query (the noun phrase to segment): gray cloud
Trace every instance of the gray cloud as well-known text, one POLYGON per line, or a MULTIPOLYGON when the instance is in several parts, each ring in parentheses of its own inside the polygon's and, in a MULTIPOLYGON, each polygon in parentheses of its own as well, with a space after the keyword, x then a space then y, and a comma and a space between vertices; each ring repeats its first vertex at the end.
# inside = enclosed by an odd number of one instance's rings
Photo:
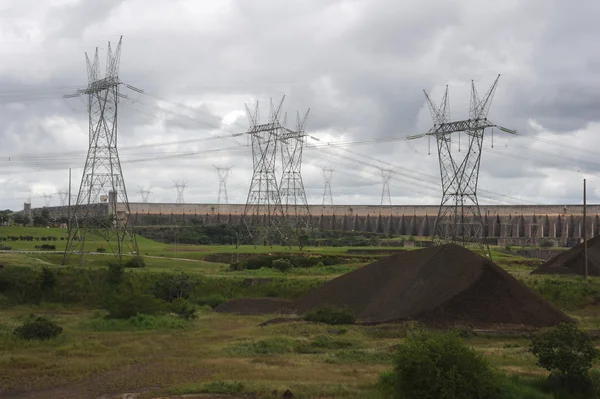
MULTIPOLYGON (((174 201, 173 179, 187 179, 186 201, 213 202, 219 185, 212 164, 236 165, 229 181, 230 201, 245 202, 252 169, 251 151, 245 137, 229 137, 247 126, 243 104, 261 101, 261 115, 266 119, 268 100, 286 94, 286 108, 291 126, 296 111, 311 108, 307 132, 324 140, 311 146, 339 140, 367 140, 425 132, 432 124, 421 89, 427 89, 437 101, 445 84, 450 84, 452 118, 467 118, 470 80, 474 78, 482 94, 498 73, 503 74, 489 115, 491 120, 539 140, 496 133, 494 150, 488 138, 484 144, 480 188, 510 196, 507 202, 579 202, 578 182, 585 176, 593 183, 600 171, 597 163, 596 112, 600 105, 600 57, 592 51, 600 29, 595 20, 600 5, 588 1, 575 8, 559 0, 510 1, 498 3, 481 2, 356 0, 350 1, 202 1, 132 0, 62 2, 25 0, 3 7, 0 16, 0 56, 11 61, 0 66, 0 139, 0 184, 11 189, 0 190, 1 207, 19 208, 31 188, 34 198, 53 187, 65 185, 66 168, 73 167, 75 182, 79 180, 87 145, 86 99, 62 100, 62 95, 88 83, 83 53, 99 48, 103 71, 108 39, 114 43, 124 34, 120 79, 147 92, 142 96, 123 87, 130 99, 122 103, 119 114, 119 146, 130 197, 135 198, 138 185, 153 187, 152 201, 174 201), (29 154, 33 159, 7 162, 7 157, 29 154)), ((377 167, 396 166, 391 188, 394 203, 437 203, 439 194, 439 170, 433 141, 430 156, 426 139, 368 144, 349 148, 353 153, 334 148, 305 150, 304 180, 310 202, 320 203, 322 192, 321 164, 336 167, 333 188, 336 203, 379 203, 380 183, 377 167)))

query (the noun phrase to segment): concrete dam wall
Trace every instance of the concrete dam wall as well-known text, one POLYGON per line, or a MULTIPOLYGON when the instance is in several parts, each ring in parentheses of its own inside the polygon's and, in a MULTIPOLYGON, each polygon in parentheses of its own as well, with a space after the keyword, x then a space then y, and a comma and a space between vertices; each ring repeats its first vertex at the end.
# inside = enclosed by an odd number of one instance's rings
MULTIPOLYGON (((583 229, 583 205, 527 205, 523 206, 505 205, 484 206, 480 209, 484 220, 484 236, 497 239, 498 244, 522 244, 526 241, 535 244, 548 239, 558 239, 566 245, 582 237, 583 229)), ((433 235, 438 206, 432 205, 401 205, 384 207, 373 205, 336 205, 332 206, 310 205, 309 209, 313 226, 324 229, 428 237, 433 235)), ((199 220, 206 224, 224 223, 229 224, 240 224, 245 205, 241 204, 218 205, 210 204, 130 203, 131 216, 135 224, 141 226, 158 225, 189 224, 193 220, 199 220)), ((600 205, 588 205, 587 230, 590 237, 600 235, 600 205)), ((52 217, 66 217, 68 213, 67 207, 46 207, 52 217)), ((108 214, 109 204, 93 204, 92 213, 99 216, 108 214)), ((125 205, 117 204, 118 213, 125 217, 125 205)), ((258 218, 253 222, 261 224, 261 208, 258 208, 258 218)), ((35 214, 41 212, 42 207, 31 210, 35 214)))

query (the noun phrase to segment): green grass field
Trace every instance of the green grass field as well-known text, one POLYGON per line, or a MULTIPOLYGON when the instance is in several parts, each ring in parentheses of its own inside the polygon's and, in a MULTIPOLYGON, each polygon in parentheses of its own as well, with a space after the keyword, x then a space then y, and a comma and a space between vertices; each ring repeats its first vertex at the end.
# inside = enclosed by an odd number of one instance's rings
MULTIPOLYGON (((185 321, 172 315, 141 316, 122 320, 104 318, 106 311, 80 303, 71 304, 44 302, 38 305, 9 305, 9 300, 0 294, 0 398, 12 398, 7 392, 29 390, 37 392, 37 397, 49 399, 91 397, 106 393, 139 392, 142 398, 154 398, 163 395, 207 393, 254 394, 259 397, 271 397, 271 391, 290 389, 297 398, 382 398, 376 386, 380 374, 390 369, 394 348, 406 337, 406 326, 399 324, 372 326, 346 326, 338 327, 302 322, 278 324, 260 327, 259 324, 276 316, 238 316, 215 313, 208 308, 201 308, 197 320, 185 321), (46 316, 58 322, 65 330, 59 338, 47 341, 24 341, 16 338, 12 332, 31 313, 46 316)), ((234 292, 236 286, 225 282, 264 276, 288 283, 288 295, 312 283, 320 283, 363 266, 364 262, 292 270, 286 273, 267 268, 231 272, 227 264, 203 261, 206 255, 215 253, 236 254, 234 246, 173 246, 139 238, 140 252, 145 258, 146 268, 127 271, 145 276, 154 273, 181 271, 200 277, 207 295, 221 295, 226 299, 248 291, 234 292)), ((600 329, 600 279, 592 278, 588 281, 576 277, 530 276, 535 261, 493 250, 494 260, 512 274, 572 316, 587 330, 600 329)), ((484 355, 502 373, 529 378, 544 376, 548 373, 536 365, 534 357, 527 351, 527 336, 503 336, 479 334, 466 338, 466 342, 484 355)), ((45 267, 56 270, 104 270, 113 255, 85 255, 83 266, 60 266, 62 255, 55 253, 16 253, 8 251, 0 253, 0 263, 6 268, 22 266, 38 269, 45 267)), ((289 254, 289 248, 244 246, 236 250, 242 253, 274 253, 289 254)), ((344 255, 348 248, 310 248, 302 252, 344 255)), ((23 228, 22 234, 43 236, 43 231, 23 228)), ((0 235, 7 235, 5 227, 0 235)))

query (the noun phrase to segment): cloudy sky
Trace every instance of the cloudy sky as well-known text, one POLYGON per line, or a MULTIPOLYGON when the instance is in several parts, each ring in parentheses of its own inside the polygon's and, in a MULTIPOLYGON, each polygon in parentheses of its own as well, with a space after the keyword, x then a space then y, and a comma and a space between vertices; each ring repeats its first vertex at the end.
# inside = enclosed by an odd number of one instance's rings
MULTIPOLYGON (((270 97, 277 101, 284 95, 289 126, 295 123, 295 114, 311 108, 306 131, 311 136, 304 151, 303 176, 309 203, 321 203, 323 192, 322 166, 334 167, 332 193, 336 204, 379 204, 381 183, 378 167, 394 169, 390 186, 393 204, 438 204, 441 193, 435 142, 424 138, 408 141, 401 138, 426 131, 433 125, 422 90, 426 89, 438 102, 445 86, 449 85, 452 120, 468 117, 471 78, 483 94, 498 74, 502 75, 489 115, 492 122, 519 131, 515 137, 499 131, 486 131, 479 184, 481 204, 580 203, 582 179, 588 178, 590 202, 597 202, 600 189, 599 133, 600 119, 600 54, 595 49, 600 32, 600 2, 583 0, 575 7, 562 0, 401 0, 285 0, 45 0, 0 0, 0 208, 22 209, 23 202, 30 194, 34 207, 44 205, 43 194, 54 194, 50 205, 60 204, 57 192, 68 185, 68 169, 72 167, 74 192, 78 190, 88 144, 87 99, 62 97, 88 85, 84 53, 98 48, 103 72, 108 40, 114 44, 124 35, 119 76, 122 82, 144 91, 143 95, 123 85, 120 91, 128 97, 119 103, 119 150, 130 201, 140 201, 139 186, 151 189, 150 202, 175 202, 176 196, 173 180, 186 180, 185 202, 216 202, 219 182, 213 165, 233 166, 228 185, 230 202, 245 203, 251 178, 252 158, 247 136, 232 136, 248 128, 244 105, 259 102, 263 122, 268 115, 270 97)), ((452 155, 459 159, 465 154, 466 136, 454 138, 452 155)))

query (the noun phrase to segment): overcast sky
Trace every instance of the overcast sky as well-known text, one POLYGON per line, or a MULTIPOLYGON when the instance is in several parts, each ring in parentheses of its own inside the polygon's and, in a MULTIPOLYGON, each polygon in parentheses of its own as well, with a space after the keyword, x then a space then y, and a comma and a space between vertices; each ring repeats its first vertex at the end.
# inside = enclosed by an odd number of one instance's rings
MULTIPOLYGON (((422 90, 427 90, 437 102, 448 83, 452 120, 468 117, 470 83, 472 78, 482 95, 498 74, 502 75, 489 115, 492 122, 519 131, 516 137, 496 130, 492 144, 490 131, 486 132, 479 184, 481 204, 580 203, 582 179, 588 178, 589 201, 597 204, 600 193, 599 129, 600 111, 600 54, 595 50, 600 32, 600 1, 583 0, 574 5, 562 0, 454 0, 366 0, 344 1, 322 0, 102 0, 0 0, 0 208, 20 209, 31 191, 33 207, 44 205, 43 194, 51 194, 68 185, 68 167, 73 169, 73 192, 78 190, 88 144, 88 122, 85 98, 61 98, 87 85, 85 55, 98 47, 103 72, 108 40, 115 44, 123 34, 120 80, 144 91, 144 95, 121 86, 128 99, 120 102, 118 135, 121 160, 130 201, 140 201, 139 186, 151 189, 150 202, 174 202, 177 195, 172 180, 186 180, 185 202, 216 203, 219 182, 213 165, 233 165, 228 184, 230 203, 245 203, 251 178, 252 159, 246 136, 231 137, 249 127, 243 104, 259 102, 263 121, 267 118, 269 98, 277 100, 286 95, 284 106, 291 127, 297 110, 310 110, 306 133, 320 140, 309 139, 304 150, 303 177, 309 203, 321 203, 323 192, 322 165, 335 168, 332 184, 334 204, 380 204, 381 184, 378 167, 395 168, 390 186, 393 204, 438 204, 441 194, 436 144, 425 139, 376 142, 381 139, 425 132, 433 125, 422 90), (340 146, 325 143, 369 141, 375 142, 340 146)), ((454 157, 461 158, 465 150, 466 137, 453 141, 454 157)), ((60 204, 56 193, 50 204, 60 204)))

